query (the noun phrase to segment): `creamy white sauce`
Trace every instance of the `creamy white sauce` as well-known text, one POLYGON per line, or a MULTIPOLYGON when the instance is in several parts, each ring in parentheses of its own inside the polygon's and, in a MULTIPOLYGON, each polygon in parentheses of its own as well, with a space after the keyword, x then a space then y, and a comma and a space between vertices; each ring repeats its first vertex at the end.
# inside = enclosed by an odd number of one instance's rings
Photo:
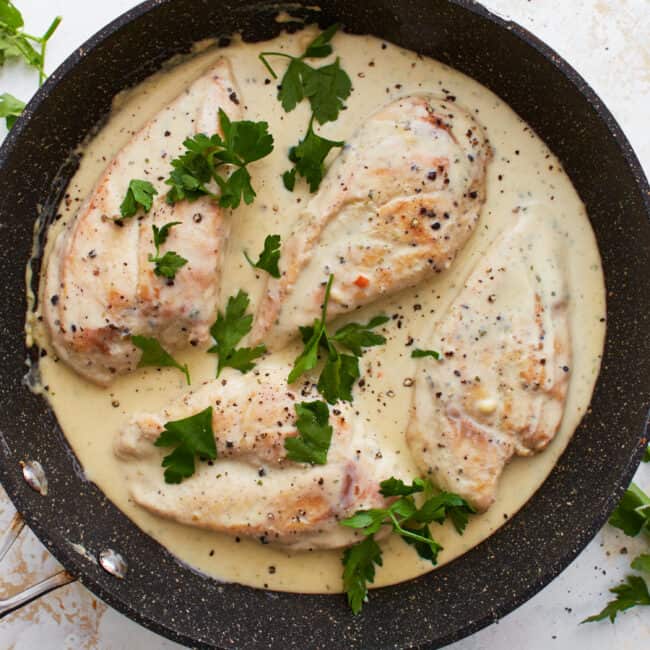
MULTIPOLYGON (((452 560, 494 532, 528 500, 548 475, 587 408, 600 365, 605 329, 605 293, 599 253, 584 207, 557 159, 506 104, 479 83, 440 63, 370 37, 339 34, 334 39, 335 54, 352 78, 354 90, 338 120, 321 128, 322 136, 347 140, 368 115, 388 101, 413 92, 426 91, 455 96, 456 101, 472 110, 485 128, 495 153, 488 175, 488 197, 477 231, 450 270, 413 289, 353 314, 356 321, 381 312, 394 316, 387 328, 387 345, 369 350, 361 362, 365 386, 355 388, 355 407, 375 433, 386 472, 409 479, 417 474, 404 438, 416 366, 410 355, 413 346, 423 347, 475 264, 519 209, 532 214, 535 227, 567 246, 573 367, 566 410, 560 431, 549 447, 537 456, 512 461, 502 477, 497 501, 488 513, 474 518, 461 538, 448 526, 434 528, 434 536, 442 543, 441 564, 452 560)), ((49 353, 39 364, 46 395, 87 475, 129 518, 185 562, 216 578, 265 588, 303 592, 341 592, 341 551, 295 552, 184 526, 151 515, 131 502, 124 467, 111 452, 116 433, 135 411, 158 411, 185 390, 183 375, 171 369, 142 369, 103 389, 86 382, 49 353)), ((232 233, 226 254, 221 304, 241 288, 251 295, 253 312, 263 289, 263 276, 244 262, 243 250, 257 256, 268 233, 287 235, 309 195, 301 181, 293 194, 283 188, 280 175, 289 165, 285 154, 304 132, 309 117, 306 101, 286 115, 276 98, 276 84, 256 57, 262 49, 299 53, 316 32, 311 28, 264 43, 246 44, 236 38, 228 48, 202 48, 201 54, 158 74, 117 99, 111 119, 84 150, 83 160, 60 207, 61 218, 50 228, 46 255, 57 233, 70 221, 109 160, 147 120, 174 98, 220 56, 230 57, 247 119, 267 121, 275 139, 274 154, 250 167, 258 197, 251 206, 240 206, 232 216, 232 233)), ((385 563, 378 571, 374 587, 399 582, 429 571, 432 565, 419 559, 413 549, 395 536, 382 543, 385 563)), ((214 377, 216 359, 200 349, 189 349, 175 356, 190 365, 194 384, 214 377)), ((292 360, 299 348, 295 344, 277 355, 292 360)), ((162 474, 158 457, 142 470, 162 474)), ((40 345, 50 348, 39 326, 35 333, 40 345)), ((287 63, 273 58, 280 76, 287 63)))

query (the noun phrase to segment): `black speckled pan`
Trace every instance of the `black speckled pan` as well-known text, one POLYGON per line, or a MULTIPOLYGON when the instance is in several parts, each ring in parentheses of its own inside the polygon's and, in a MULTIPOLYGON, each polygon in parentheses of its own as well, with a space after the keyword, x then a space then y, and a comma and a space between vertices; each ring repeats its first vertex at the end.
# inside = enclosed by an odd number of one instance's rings
POLYGON ((30 527, 71 573, 109 604, 153 630, 194 647, 243 648, 358 648, 439 647, 481 628, 517 607, 556 576, 582 549, 602 525, 634 473, 643 451, 650 394, 650 221, 650 191, 639 164, 616 122, 597 96, 565 61, 521 27, 497 18, 472 1, 453 0, 321 0, 322 13, 309 12, 294 2, 292 12, 325 25, 338 20, 351 32, 370 33, 445 62, 485 84, 511 105, 540 135, 561 160, 587 206, 601 249, 608 290, 608 335, 603 365, 590 410, 551 475, 525 507, 497 533, 457 560, 428 575, 397 586, 376 590, 361 616, 351 616, 343 597, 272 593, 208 579, 183 566, 114 507, 95 486, 82 479, 77 462, 44 399, 31 393, 22 382, 26 371, 23 326, 25 307, 24 267, 32 247, 34 221, 41 206, 52 211, 75 167, 67 162, 73 149, 107 116, 114 94, 146 77, 174 54, 187 52, 194 41, 241 31, 246 39, 265 39, 278 33, 274 4, 252 0, 150 0, 119 18, 74 52, 38 92, 0 150, 0 281, 4 290, 1 303, 0 478, 30 527), (74 551, 70 543, 82 543, 93 555, 108 546, 122 553, 130 565, 127 577, 120 581, 74 551), (44 497, 31 490, 22 478, 20 460, 39 459, 49 478, 49 494, 44 497))

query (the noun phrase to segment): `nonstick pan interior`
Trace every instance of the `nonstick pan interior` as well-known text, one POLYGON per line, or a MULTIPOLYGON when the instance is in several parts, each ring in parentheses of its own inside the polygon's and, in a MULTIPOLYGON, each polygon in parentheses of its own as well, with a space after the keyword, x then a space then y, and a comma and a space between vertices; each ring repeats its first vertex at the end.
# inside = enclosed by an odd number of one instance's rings
POLYGON ((458 0, 322 0, 320 12, 290 5, 292 13, 325 25, 339 21, 351 32, 370 33, 440 60, 472 76, 496 92, 530 124, 560 158, 587 206, 601 251, 608 290, 608 333, 603 365, 590 410, 548 480, 520 512, 497 533, 455 561, 430 574, 400 585, 376 590, 362 614, 352 617, 342 597, 272 593, 208 579, 181 564, 128 520, 84 476, 45 400, 25 387, 24 311, 25 297, 24 267, 32 248, 34 222, 41 208, 49 219, 75 167, 74 149, 107 116, 114 94, 145 78, 175 54, 187 52, 195 41, 241 31, 245 39, 265 39, 278 34, 277 5, 253 0, 150 0, 119 18, 81 47, 57 70, 34 98, 0 150, 0 222, 4 252, 0 258, 1 300, 0 479, 30 526, 68 570, 105 601, 155 631, 192 646, 254 648, 352 648, 437 647, 471 633, 515 608, 558 574, 597 532, 628 483, 642 455, 650 393, 650 345, 649 340, 650 286, 645 277, 650 264, 649 189, 641 168, 615 121, 590 88, 564 61, 522 28, 494 17, 474 2, 458 0), (130 571, 121 581, 72 549, 81 543, 93 556, 110 547, 126 557, 130 571), (28 488, 22 477, 20 461, 40 460, 50 483, 45 498, 28 488))

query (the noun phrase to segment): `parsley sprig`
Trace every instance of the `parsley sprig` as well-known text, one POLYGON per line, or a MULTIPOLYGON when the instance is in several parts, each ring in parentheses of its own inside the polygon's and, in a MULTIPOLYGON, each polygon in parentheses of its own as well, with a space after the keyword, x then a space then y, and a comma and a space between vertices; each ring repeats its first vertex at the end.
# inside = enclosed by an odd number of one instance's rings
MULTIPOLYGON (((56 17, 42 36, 32 36, 24 31, 24 21, 21 13, 10 0, 0 0, 0 68, 8 58, 22 58, 28 65, 37 69, 39 76, 39 87, 43 83, 46 77, 44 67, 47 44, 61 22, 61 17, 56 17)), ((5 118, 7 129, 11 129, 27 104, 7 92, 0 96, 0 118, 5 118)))
POLYGON ((218 354, 218 366, 216 376, 218 377, 224 367, 231 367, 245 373, 252 369, 256 365, 252 362, 266 352, 266 346, 262 344, 253 348, 247 347, 239 348, 235 346, 251 331, 253 318, 252 314, 246 314, 250 301, 248 294, 240 289, 237 295, 229 297, 226 308, 225 313, 219 311, 216 320, 210 329, 210 334, 216 342, 207 352, 218 354))
POLYGON ((247 165, 268 155, 273 149, 273 137, 268 132, 268 122, 231 121, 223 110, 219 108, 219 122, 223 137, 217 133, 211 136, 199 134, 184 141, 185 151, 182 155, 172 160, 172 169, 169 178, 164 182, 171 187, 166 196, 167 203, 173 204, 182 200, 194 201, 202 196, 212 196, 223 207, 238 208, 242 199, 247 204, 252 203, 256 195, 251 183, 251 178, 247 165), (221 174, 221 169, 227 165, 232 166, 236 169, 227 177, 221 174), (218 195, 212 191, 214 181, 220 191, 218 195))
POLYGON ((178 270, 184 266, 189 261, 173 251, 167 251, 164 255, 160 256, 160 246, 165 243, 169 235, 171 228, 182 222, 170 222, 159 228, 155 224, 152 225, 154 244, 156 250, 155 255, 149 254, 148 259, 155 266, 154 271, 155 275, 167 278, 173 280, 178 270))
POLYGON ((163 431, 153 444, 159 447, 176 447, 173 451, 163 458, 162 465, 165 469, 164 478, 166 483, 177 484, 195 473, 195 456, 212 460, 218 458, 212 425, 212 406, 204 410, 190 417, 179 420, 167 422, 163 431))
POLYGON ((320 393, 331 405, 339 400, 351 402, 353 383, 360 377, 359 360, 364 348, 380 345, 386 342, 385 337, 371 330, 387 322, 389 318, 383 315, 376 316, 366 324, 350 323, 338 329, 334 335, 329 335, 326 329, 327 309, 334 276, 330 275, 327 283, 322 307, 321 318, 315 320, 313 326, 299 327, 304 346, 303 350, 294 362, 294 366, 288 377, 288 383, 293 383, 306 372, 316 367, 319 357, 319 350, 322 346, 326 352, 325 362, 321 371, 317 386, 320 393), (352 354, 341 353, 335 343, 349 350, 352 354))
POLYGON ((21 58, 30 66, 35 68, 39 75, 39 86, 43 83, 46 77, 44 66, 47 44, 63 19, 59 16, 55 17, 43 36, 34 36, 24 31, 24 21, 21 13, 10 0, 0 0, 0 67, 9 58, 21 58))
POLYGON ((247 252, 244 253, 245 258, 252 267, 264 270, 270 275, 275 278, 280 278, 279 264, 281 239, 281 235, 269 235, 265 238, 263 251, 261 253, 257 262, 254 262, 249 256, 247 252))
MULTIPOLYGON (((622 530, 625 535, 636 536, 643 533, 650 539, 650 497, 636 484, 632 483, 626 492, 609 520, 611 525, 622 530)), ((645 580, 640 576, 628 575, 625 582, 610 589, 611 593, 615 594, 616 598, 608 603, 599 613, 589 617, 582 622, 593 622, 603 620, 607 618, 613 623, 619 613, 636 606, 650 606, 650 594, 645 580)), ((641 572, 650 573, 650 554, 641 554, 632 561, 631 568, 641 572)))
POLYGON ((380 483, 380 493, 386 497, 399 497, 387 507, 358 511, 352 516, 340 522, 344 526, 358 530, 367 537, 362 542, 346 550, 343 556, 344 573, 343 579, 349 605, 355 614, 360 611, 367 596, 368 584, 374 581, 374 565, 381 565, 381 550, 373 536, 384 526, 388 526, 407 543, 413 546, 420 557, 436 565, 441 546, 433 537, 429 525, 434 522, 442 525, 449 516, 458 534, 463 534, 467 524, 469 515, 477 511, 458 495, 447 492, 438 493, 428 479, 415 478, 409 486, 401 480, 392 477, 380 483), (418 506, 413 495, 420 493, 423 498, 418 506))
POLYGON ((336 120, 352 90, 352 83, 347 73, 341 68, 339 57, 332 63, 316 68, 306 63, 305 59, 314 58, 324 58, 332 54, 331 40, 340 26, 336 24, 331 26, 316 37, 307 47, 301 56, 296 57, 283 52, 261 52, 259 58, 275 80, 279 77, 267 59, 272 56, 289 59, 289 64, 282 78, 278 93, 278 98, 286 112, 290 112, 305 98, 310 102, 311 113, 306 134, 289 152, 289 158, 294 166, 283 174, 283 181, 286 188, 293 192, 297 174, 305 178, 312 193, 318 189, 324 175, 324 161, 331 149, 344 146, 344 141, 327 140, 314 132, 314 120, 321 124, 336 120))
POLYGON ((333 431, 332 426, 328 424, 329 414, 328 404, 320 400, 310 402, 303 402, 293 405, 297 416, 296 425, 300 435, 296 437, 292 437, 285 439, 284 445, 287 452, 287 458, 294 461, 299 462, 322 465, 326 464, 333 431))
POLYGON ((138 368, 145 367, 174 367, 184 373, 188 385, 191 385, 189 370, 187 364, 182 365, 177 361, 165 350, 157 339, 138 335, 132 335, 131 342, 143 352, 138 363, 138 368))

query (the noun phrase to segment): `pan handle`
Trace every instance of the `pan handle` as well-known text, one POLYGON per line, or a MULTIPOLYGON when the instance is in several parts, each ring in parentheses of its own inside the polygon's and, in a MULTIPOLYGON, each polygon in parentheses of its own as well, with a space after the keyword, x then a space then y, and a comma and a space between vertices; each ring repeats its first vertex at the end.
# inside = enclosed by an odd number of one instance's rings
MULTIPOLYGON (((62 570, 40 582, 6 598, 0 598, 0 619, 41 596, 53 590, 75 581, 76 579, 66 571, 62 570)), ((9 527, 5 532, 0 543, 0 563, 2 561, 13 544, 20 535, 25 526, 24 520, 19 513, 15 513, 9 527)))

